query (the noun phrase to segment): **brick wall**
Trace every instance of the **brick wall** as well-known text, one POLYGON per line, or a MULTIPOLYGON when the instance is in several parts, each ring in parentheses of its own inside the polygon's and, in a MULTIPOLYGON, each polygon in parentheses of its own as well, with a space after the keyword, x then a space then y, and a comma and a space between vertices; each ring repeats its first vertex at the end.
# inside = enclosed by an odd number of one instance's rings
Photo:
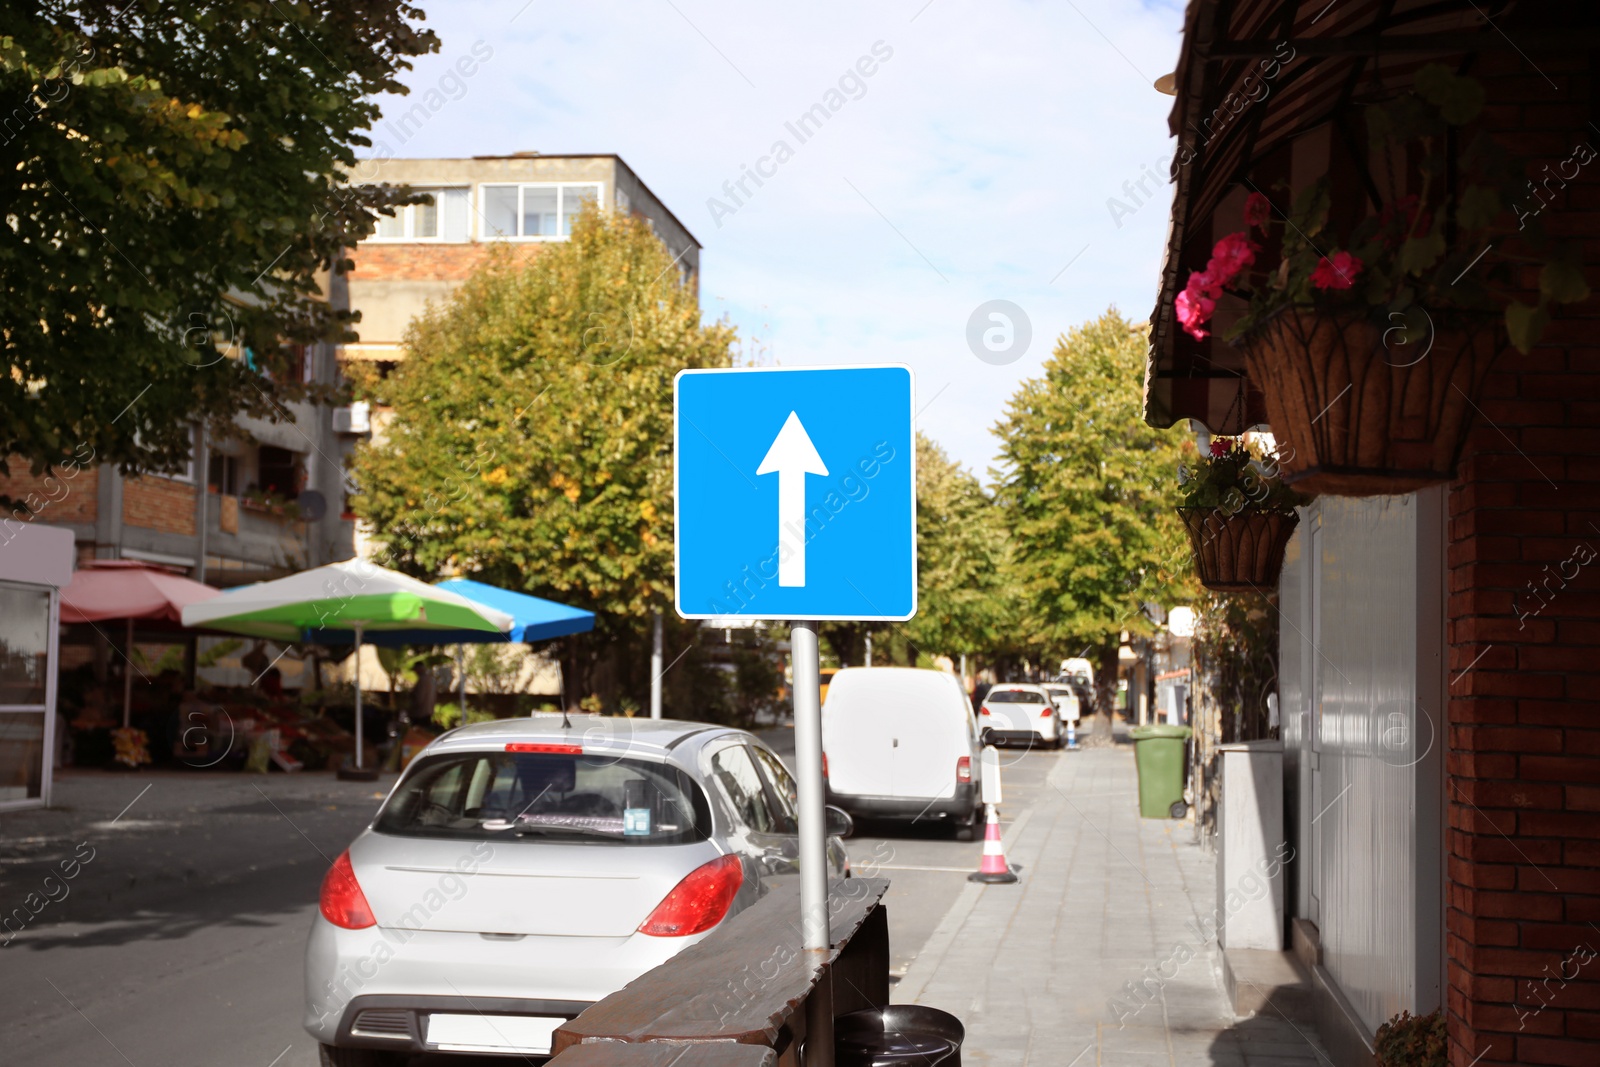
POLYGON ((481 265, 495 247, 507 248, 513 256, 526 261, 539 253, 544 242, 520 242, 447 244, 437 243, 363 243, 351 254, 356 266, 350 277, 356 281, 418 280, 427 281, 462 281, 481 265))
POLYGON ((15 521, 26 521, 31 513, 33 519, 54 524, 75 523, 94 523, 97 512, 98 467, 93 466, 69 468, 60 466, 53 474, 33 475, 26 460, 13 456, 9 460, 10 476, 0 476, 0 494, 11 498, 12 503, 0 513, 15 521))
POLYGON ((163 532, 187 536, 196 535, 195 513, 196 507, 194 486, 161 477, 136 477, 125 480, 123 488, 123 522, 125 526, 148 528, 163 532))
MULTIPOLYGON (((1504 353, 1491 376, 1450 502, 1447 898, 1450 1064, 1600 1064, 1600 454, 1600 299, 1563 310, 1533 354, 1504 353)), ((1493 107, 1489 121, 1514 131, 1519 149, 1554 166, 1582 142, 1600 151, 1585 56, 1532 58, 1556 89, 1514 52, 1483 56, 1473 72, 1485 81, 1493 107)), ((1600 287, 1600 159, 1594 160, 1551 200, 1540 214, 1551 233, 1583 241, 1590 285, 1600 287)))

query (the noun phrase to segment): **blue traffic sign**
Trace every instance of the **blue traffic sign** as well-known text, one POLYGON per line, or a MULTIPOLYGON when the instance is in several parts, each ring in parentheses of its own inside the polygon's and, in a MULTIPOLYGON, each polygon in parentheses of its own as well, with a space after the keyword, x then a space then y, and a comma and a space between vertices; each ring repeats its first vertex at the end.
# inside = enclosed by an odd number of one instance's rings
POLYGON ((676 607, 683 618, 904 621, 916 613, 915 472, 912 371, 906 366, 877 366, 685 370, 675 379, 676 607))

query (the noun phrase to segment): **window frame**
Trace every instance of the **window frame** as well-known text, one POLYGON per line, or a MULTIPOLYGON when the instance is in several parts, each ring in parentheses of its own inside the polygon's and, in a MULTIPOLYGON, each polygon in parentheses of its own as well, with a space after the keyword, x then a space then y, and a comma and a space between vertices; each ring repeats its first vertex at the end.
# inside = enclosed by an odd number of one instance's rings
POLYGON ((772 800, 767 794, 764 775, 756 758, 741 740, 717 748, 707 755, 707 780, 712 783, 732 815, 736 829, 747 833, 768 836, 779 835, 777 813, 772 810, 772 800), (722 779, 717 761, 726 755, 737 751, 745 759, 754 774, 757 791, 753 798, 766 809, 768 825, 765 829, 752 823, 747 819, 722 779))
POLYGON ((595 190, 595 203, 605 204, 606 184, 603 180, 590 181, 555 181, 533 182, 498 181, 477 183, 475 204, 479 207, 474 211, 478 227, 476 239, 481 241, 528 242, 552 242, 570 240, 570 233, 566 233, 565 191, 569 188, 587 188, 595 190), (557 194, 556 211, 558 233, 551 235, 526 235, 521 232, 525 217, 525 189, 555 189, 557 194), (487 203, 487 190, 492 188, 514 188, 518 191, 515 215, 519 232, 514 235, 490 233, 486 213, 481 207, 487 203))
POLYGON ((642 753, 602 757, 594 753, 571 757, 575 759, 606 760, 598 769, 608 769, 623 763, 651 768, 678 788, 689 809, 691 823, 672 836, 641 838, 620 835, 612 838, 581 836, 532 837, 504 836, 504 832, 451 828, 420 831, 416 827, 395 825, 407 815, 396 807, 409 799, 406 790, 423 790, 430 795, 438 781, 418 784, 416 779, 438 770, 438 779, 470 764, 474 767, 471 776, 463 773, 456 789, 456 798, 464 803, 475 794, 480 804, 490 787, 480 781, 480 770, 508 754, 501 749, 464 748, 437 752, 412 762, 380 806, 370 826, 374 833, 400 839, 493 841, 519 845, 549 844, 579 844, 602 847, 660 847, 698 844, 715 838, 714 787, 678 764, 642 753))
MULTIPOLYGON (((18 593, 28 597, 43 597, 44 623, 43 629, 45 661, 44 676, 39 683, 40 700, 36 701, 0 703, 0 713, 37 713, 43 715, 54 708, 52 675, 59 670, 52 634, 58 620, 57 591, 47 586, 8 579, 0 581, 0 590, 18 593)), ((44 756, 47 767, 51 763, 51 752, 47 749, 44 756)))
MULTIPOLYGON (((391 244, 410 243, 472 243, 475 239, 473 220, 476 214, 474 183, 463 182, 411 187, 414 193, 435 194, 436 224, 436 234, 430 237, 416 236, 416 209, 422 205, 407 205, 397 208, 395 218, 401 220, 404 233, 400 236, 381 236, 377 227, 363 242, 391 244), (467 230, 465 241, 447 241, 444 235, 443 213, 439 195, 448 190, 465 190, 467 197, 467 230)), ((380 226, 385 216, 378 216, 380 226)))
POLYGON ((763 746, 747 745, 758 774, 768 794, 769 810, 774 817, 774 835, 797 836, 799 831, 799 812, 798 783, 777 754, 763 746), (774 766, 795 784, 795 797, 791 800, 787 797, 773 770, 774 766))
POLYGON ((1036 693, 1029 690, 1014 687, 996 686, 985 695, 984 703, 1001 704, 1013 704, 1029 706, 1054 706, 1054 700, 1046 693, 1036 693), (1009 694, 1014 694, 1030 699, 1001 699, 1009 694))

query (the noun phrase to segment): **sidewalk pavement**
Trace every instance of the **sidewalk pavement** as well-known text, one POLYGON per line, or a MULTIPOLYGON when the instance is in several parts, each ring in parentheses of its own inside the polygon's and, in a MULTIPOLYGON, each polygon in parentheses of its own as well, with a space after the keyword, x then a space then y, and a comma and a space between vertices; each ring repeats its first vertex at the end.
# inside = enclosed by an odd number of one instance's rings
POLYGON ((1018 885, 967 885, 891 996, 895 1002, 934 1006, 958 1015, 967 1030, 962 1062, 971 1065, 1032 1065, 1064 1067, 1216 1064, 1243 1067, 1271 1064, 1332 1066, 1310 1026, 1277 1017, 1235 1021, 1223 991, 1219 950, 1210 934, 1216 904, 1215 857, 1197 845, 1192 821, 1141 820, 1136 807, 1137 779, 1131 744, 1106 745, 1062 753, 1041 798, 1018 815, 1005 840, 1007 860, 1021 867, 1018 885))

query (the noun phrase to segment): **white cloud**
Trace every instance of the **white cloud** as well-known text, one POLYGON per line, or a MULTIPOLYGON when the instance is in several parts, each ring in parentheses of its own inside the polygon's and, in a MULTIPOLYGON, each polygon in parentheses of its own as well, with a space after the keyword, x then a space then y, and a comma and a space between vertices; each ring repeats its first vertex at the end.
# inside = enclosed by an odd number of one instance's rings
POLYGON ((702 301, 708 318, 725 315, 784 364, 906 362, 918 375, 923 428, 959 459, 983 474, 994 453, 992 426, 1019 380, 1036 372, 1058 334, 1114 304, 1137 320, 1153 306, 1170 194, 1165 185, 1116 226, 1106 202, 1172 150, 1165 124, 1171 101, 1150 86, 1176 59, 1182 12, 1177 2, 1138 6, 1107 0, 1074 0, 1066 4, 924 0, 868 5, 822 2, 778 8, 712 0, 569 4, 452 2, 425 6, 443 47, 405 78, 417 90, 435 86, 448 66, 482 40, 494 53, 468 81, 467 90, 395 150, 412 157, 540 152, 618 152, 704 243, 702 301), (990 299, 1013 300, 1031 316, 1034 341, 1024 358, 1003 367, 980 362, 966 346, 967 318, 990 299), (879 41, 894 52, 804 145, 784 128, 821 99, 879 41), (706 204, 783 138, 795 155, 718 226, 706 204))

